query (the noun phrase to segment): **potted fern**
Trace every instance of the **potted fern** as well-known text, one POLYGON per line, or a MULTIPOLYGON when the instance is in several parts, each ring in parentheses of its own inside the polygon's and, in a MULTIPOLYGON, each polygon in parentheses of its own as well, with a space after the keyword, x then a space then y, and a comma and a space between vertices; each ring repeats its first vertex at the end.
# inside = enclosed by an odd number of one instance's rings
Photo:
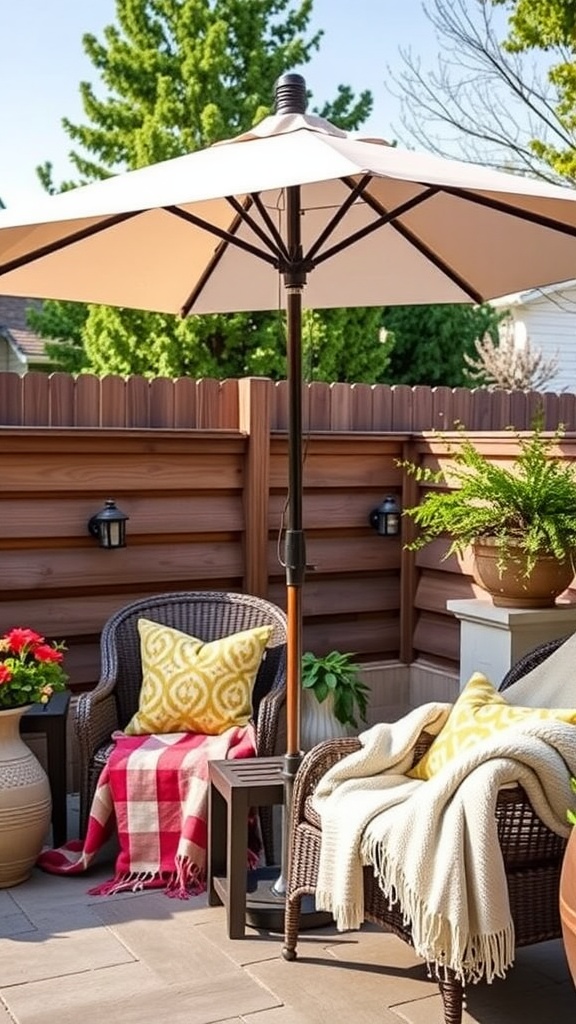
POLYGON ((360 678, 360 666, 353 662, 354 654, 332 651, 323 657, 319 657, 308 651, 302 657, 303 712, 302 717, 301 740, 303 749, 307 750, 322 740, 355 734, 359 727, 359 720, 366 721, 369 688, 360 678))
POLYGON ((436 473, 409 462, 401 464, 421 482, 449 486, 451 490, 429 490, 419 505, 405 510, 420 529, 419 535, 409 547, 417 550, 437 537, 449 535, 452 541, 445 557, 455 552, 461 554, 470 544, 474 554, 476 580, 492 595, 494 604, 515 607, 544 607, 553 605, 557 596, 568 587, 575 574, 576 528, 576 470, 570 462, 554 457, 553 449, 563 434, 561 426, 552 436, 544 437, 539 421, 529 436, 517 435, 520 451, 509 469, 489 461, 468 438, 452 451, 451 463, 447 470, 436 473))

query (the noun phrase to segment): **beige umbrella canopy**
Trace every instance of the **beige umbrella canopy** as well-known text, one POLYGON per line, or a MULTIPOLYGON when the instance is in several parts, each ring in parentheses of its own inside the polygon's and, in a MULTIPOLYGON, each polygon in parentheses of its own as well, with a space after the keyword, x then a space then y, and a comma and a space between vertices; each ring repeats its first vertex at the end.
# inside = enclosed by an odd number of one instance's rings
POLYGON ((504 294, 575 277, 576 195, 564 188, 389 146, 381 140, 359 140, 321 119, 298 112, 268 117, 251 132, 219 145, 49 198, 0 214, 0 289, 7 294, 60 298, 176 313, 275 309, 286 300, 277 273, 291 262, 286 248, 290 216, 286 189, 297 186, 303 265, 308 274, 302 302, 308 307, 483 301, 504 294))
POLYGON ((213 147, 39 201, 37 206, 0 212, 0 293, 57 298, 183 314, 286 308, 289 393, 289 494, 286 541, 287 601, 289 622, 286 767, 288 803, 291 779, 299 762, 299 710, 301 638, 301 592, 305 568, 301 467, 301 309, 326 307, 480 301, 576 277, 576 194, 568 189, 390 146, 382 140, 356 138, 318 117, 306 116, 306 86, 300 75, 284 75, 277 84, 276 114, 241 136, 213 147))

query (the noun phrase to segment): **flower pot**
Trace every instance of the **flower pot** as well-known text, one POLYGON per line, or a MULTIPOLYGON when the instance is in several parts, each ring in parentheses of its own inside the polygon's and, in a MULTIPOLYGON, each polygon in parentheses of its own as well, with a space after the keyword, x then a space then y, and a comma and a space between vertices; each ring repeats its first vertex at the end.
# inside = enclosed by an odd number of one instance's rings
POLYGON ((522 550, 511 545, 506 556, 506 565, 501 574, 497 565, 501 557, 500 549, 493 537, 484 537, 473 543, 475 581, 492 595, 494 606, 519 608, 538 608, 554 606, 556 598, 569 586, 574 576, 574 571, 571 561, 559 562, 553 555, 541 555, 528 578, 526 576, 526 556, 522 550))
POLYGON ((562 868, 560 882, 560 913, 564 946, 569 966, 575 984, 576 986, 576 825, 572 830, 565 853, 562 868))
POLYGON ((40 852, 50 824, 51 812, 51 795, 47 775, 34 754, 20 737, 19 724, 26 707, 0 711, 0 889, 19 884, 27 879, 40 852))
POLYGON ((324 701, 320 703, 311 689, 302 689, 301 721, 301 746, 303 751, 307 751, 317 744, 325 740, 355 735, 355 731, 350 725, 340 723, 334 713, 334 702, 332 693, 328 694, 324 701))

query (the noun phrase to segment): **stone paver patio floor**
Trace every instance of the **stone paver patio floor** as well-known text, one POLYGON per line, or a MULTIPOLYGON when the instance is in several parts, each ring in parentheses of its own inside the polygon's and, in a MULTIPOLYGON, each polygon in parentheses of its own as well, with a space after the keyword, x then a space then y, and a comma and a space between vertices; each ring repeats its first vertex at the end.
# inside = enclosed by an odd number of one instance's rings
MULTIPOLYGON (((105 897, 88 896, 87 888, 110 876, 114 856, 109 852, 87 876, 61 878, 36 871, 28 882, 0 893, 0 1024, 183 1024, 436 1024, 442 1024, 443 1014, 436 984, 428 978, 425 967, 403 942, 369 925, 358 932, 339 934, 331 927, 301 935, 298 961, 289 964, 281 958, 282 937, 248 929, 244 940, 228 940, 223 907, 208 907, 204 896, 184 901, 169 899, 161 891, 105 897)), ((516 963, 504 981, 469 987, 463 1024, 572 1024, 576 1019, 576 993, 567 969, 560 940, 518 951, 516 963)))

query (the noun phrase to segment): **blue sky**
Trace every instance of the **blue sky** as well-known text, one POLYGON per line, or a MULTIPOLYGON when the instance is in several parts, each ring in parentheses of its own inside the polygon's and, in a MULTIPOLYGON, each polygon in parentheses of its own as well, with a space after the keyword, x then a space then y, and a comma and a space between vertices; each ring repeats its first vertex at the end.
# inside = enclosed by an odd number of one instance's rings
MULTIPOLYGON (((84 120, 78 91, 80 80, 90 80, 96 87, 100 79, 83 52, 81 39, 85 31, 101 36, 103 27, 115 21, 115 0, 7 0, 2 20, 2 57, 0 61, 0 196, 6 205, 13 206, 42 193, 34 168, 48 159, 53 162, 55 182, 69 175, 67 154, 72 145, 61 126, 61 117, 68 116, 73 122, 84 120)), ((435 50, 434 33, 422 10, 422 0, 314 0, 314 26, 326 31, 321 49, 314 62, 303 69, 309 86, 319 102, 334 96, 338 82, 350 84, 356 91, 370 87, 375 99, 374 115, 367 126, 374 134, 391 137, 391 123, 398 122, 397 104, 385 88, 388 66, 399 68, 398 47, 411 45, 414 51, 433 61, 435 50)))

